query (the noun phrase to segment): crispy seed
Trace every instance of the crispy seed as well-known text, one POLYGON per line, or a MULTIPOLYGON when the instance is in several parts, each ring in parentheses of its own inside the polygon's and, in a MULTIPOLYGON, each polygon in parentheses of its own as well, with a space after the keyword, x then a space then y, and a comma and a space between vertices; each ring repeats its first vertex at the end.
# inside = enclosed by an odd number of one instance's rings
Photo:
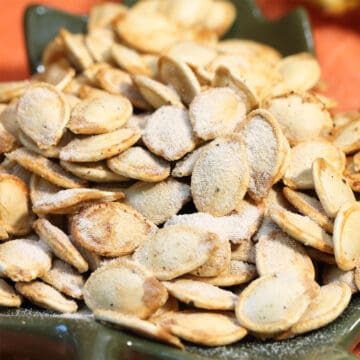
POLYGON ((334 218, 341 207, 347 203, 351 203, 356 201, 354 194, 351 188, 338 170, 332 166, 329 162, 322 158, 318 158, 313 163, 313 179, 315 187, 315 190, 320 200, 321 204, 329 217, 334 218))
MULTIPOLYGON (((90 251, 89 251, 83 247, 70 236, 69 237, 69 238, 75 247, 87 262, 91 271, 94 271, 104 265, 104 258, 90 251)), ((67 225, 71 228, 72 219, 69 219, 69 225, 67 225)))
POLYGON ((65 56, 65 49, 62 38, 58 35, 57 35, 46 45, 43 51, 41 58, 41 65, 42 63, 45 67, 46 66, 52 63, 65 56))
POLYGON ((32 174, 29 187, 30 189, 30 197, 33 204, 39 200, 43 200, 49 196, 56 194, 58 191, 62 190, 61 188, 54 184, 49 182, 46 180, 35 174, 32 174))
POLYGON ((355 120, 350 121, 346 124, 335 131, 333 140, 336 145, 343 151, 347 154, 360 150, 360 142, 359 138, 360 130, 360 119, 356 118, 355 120))
POLYGON ((18 135, 19 131, 21 130, 17 121, 17 111, 18 99, 14 99, 11 103, 7 105, 5 109, 3 109, 0 113, 0 123, 5 129, 5 130, 9 133, 20 143, 18 135))
POLYGON ((142 134, 146 126, 146 125, 148 118, 149 115, 146 113, 144 114, 132 115, 128 120, 124 127, 127 128, 133 129, 134 131, 139 133, 142 134))
POLYGON ((264 100, 262 106, 266 109, 270 111, 280 124, 285 135, 292 146, 300 142, 314 139, 318 137, 323 129, 326 128, 332 127, 331 117, 329 113, 318 99, 308 93, 303 94, 295 92, 291 92, 280 95, 264 100))
POLYGON ((125 15, 119 18, 115 24, 115 28, 122 40, 130 46, 142 52, 158 54, 165 48, 179 40, 180 36, 178 26, 164 15, 158 12, 149 12, 144 17, 144 13, 134 9, 125 15))
POLYGON ((335 265, 325 265, 322 269, 322 278, 324 285, 335 282, 335 283, 339 282, 343 282, 347 284, 351 289, 353 293, 357 293, 358 289, 355 282, 355 271, 353 270, 347 271, 343 271, 340 269, 335 265))
POLYGON ((208 260, 202 265, 196 269, 191 272, 191 274, 201 277, 213 277, 219 275, 229 267, 231 258, 231 248, 230 244, 228 240, 217 237, 215 242, 214 249, 208 260))
POLYGON ((170 280, 194 270, 206 262, 209 258, 214 249, 217 236, 213 234, 199 229, 181 225, 173 225, 159 230, 158 232, 148 238, 138 247, 133 256, 134 260, 148 268, 159 280, 170 280))
POLYGON ((333 241, 331 236, 329 235, 319 226, 315 222, 309 218, 280 208, 270 208, 269 214, 272 220, 285 232, 297 240, 303 243, 304 245, 313 247, 321 251, 331 254, 333 253, 333 241))
POLYGON ((360 208, 360 204, 356 202, 354 203, 346 203, 340 207, 335 220, 334 227, 334 233, 333 237, 334 245, 334 252, 337 265, 341 270, 346 271, 354 269, 360 256, 360 242, 359 238, 360 230, 359 226, 360 208))
POLYGON ((299 321, 314 297, 318 295, 319 291, 319 286, 312 280, 308 278, 304 278, 294 274, 280 273, 282 274, 269 275, 263 276, 253 282, 241 293, 235 310, 237 319, 242 326, 249 330, 266 334, 273 333, 286 330, 299 321))
MULTIPOLYGON (((89 53, 94 59, 98 63, 108 62, 111 63, 112 59, 112 48, 115 43, 115 35, 112 29, 108 28, 99 28, 94 30, 90 33, 85 36, 84 42, 89 53)), ((93 66, 94 64, 87 66, 85 72, 93 66)))
POLYGON ((181 279, 170 282, 163 282, 163 285, 168 289, 169 293, 179 300, 187 304, 190 304, 198 308, 212 310, 233 310, 238 297, 236 295, 229 291, 221 289, 215 286, 198 281, 181 279))
POLYGON ((294 189, 313 189, 314 185, 312 171, 312 163, 318 158, 323 158, 325 159, 341 172, 342 172, 345 166, 345 156, 339 148, 333 144, 323 139, 316 139, 318 140, 313 140, 302 142, 292 148, 290 158, 290 163, 284 177, 284 183, 288 186, 294 189))
POLYGON ((7 158, 5 158, 0 164, 0 173, 10 174, 19 178, 26 184, 29 186, 32 173, 27 170, 21 166, 16 162, 7 158))
POLYGON ((117 192, 103 191, 95 189, 79 188, 81 189, 72 189, 62 190, 54 194, 50 194, 46 197, 42 197, 33 203, 33 211, 38 214, 71 214, 82 208, 87 202, 112 201, 123 199, 124 195, 122 192, 117 192))
POLYGON ((23 167, 28 170, 42 177, 48 181, 52 183, 61 187, 70 188, 79 188, 87 184, 85 182, 77 178, 63 170, 57 163, 53 162, 46 158, 24 148, 19 148, 6 155, 8 159, 15 161, 23 167))
POLYGON ((73 140, 74 136, 70 131, 65 131, 65 132, 57 145, 52 146, 46 149, 40 149, 33 140, 24 133, 24 132, 20 130, 18 135, 19 139, 23 146, 29 150, 38 154, 44 157, 51 158, 59 158, 60 151, 62 147, 66 146, 69 142, 73 140))
POLYGON ((184 347, 180 341, 177 337, 172 335, 164 328, 160 325, 154 324, 148 321, 142 320, 135 316, 127 315, 115 311, 105 310, 95 310, 94 313, 95 319, 109 323, 114 326, 122 329, 126 329, 151 339, 166 343, 180 349, 184 349, 184 347))
POLYGON ((62 93, 52 85, 44 83, 38 83, 29 87, 21 97, 18 102, 16 114, 17 114, 17 121, 22 131, 34 141, 40 149, 46 149, 57 144, 60 140, 64 132, 65 128, 70 116, 70 107, 62 93))
POLYGON ((202 88, 208 88, 212 83, 214 78, 214 74, 210 72, 205 68, 199 67, 195 67, 191 65, 190 66, 191 70, 193 71, 198 81, 202 88))
POLYGON ((188 154, 183 158, 176 162, 175 166, 170 174, 174 177, 182 177, 191 176, 195 164, 201 153, 206 147, 208 145, 204 145, 204 146, 199 147, 188 154))
POLYGON ((57 290, 66 295, 73 298, 82 300, 83 296, 83 287, 85 282, 83 276, 80 274, 69 265, 61 260, 55 259, 50 270, 41 277, 43 281, 52 286, 57 290))
POLYGON ((85 180, 99 183, 118 182, 126 182, 130 180, 129 178, 119 175, 111 171, 107 166, 105 162, 93 162, 85 163, 87 162, 77 163, 61 160, 60 165, 65 169, 74 175, 80 178, 85 180))
POLYGON ((141 135, 132 130, 123 128, 125 129, 119 129, 109 133, 87 137, 85 138, 73 140, 60 151, 60 159, 63 160, 77 162, 91 162, 106 159, 116 155, 124 151, 137 142, 141 135))
POLYGON ((178 224, 187 225, 193 227, 197 227, 209 231, 218 235, 222 239, 231 241, 233 244, 237 244, 252 237, 262 222, 264 212, 264 208, 263 204, 256 205, 246 200, 244 200, 238 205, 236 210, 232 211, 229 215, 220 217, 213 216, 208 213, 197 212, 197 213, 177 215, 173 217, 166 222, 165 226, 178 224))
POLYGON ((101 310, 110 310, 127 315, 133 315, 141 319, 145 319, 163 305, 165 304, 168 296, 166 288, 147 270, 141 265, 128 260, 120 259, 111 262, 103 266, 91 274, 86 283, 84 289, 84 299, 86 304, 92 311, 101 310))
MULTIPOLYGON (((328 110, 332 110, 338 107, 338 103, 335 99, 331 98, 328 97, 322 94, 315 92, 312 93, 323 103, 323 104, 327 111, 328 110)), ((336 127, 335 124, 334 127, 336 127)), ((334 122, 333 123, 334 125, 334 122)))
POLYGON ((345 283, 339 282, 337 283, 331 283, 320 288, 320 292, 312 301, 309 306, 296 324, 291 327, 289 331, 293 334, 300 334, 320 328, 328 324, 338 318, 348 305, 351 299, 351 288, 345 283))
POLYGON ((62 260, 76 268, 81 273, 88 271, 88 265, 84 259, 81 255, 72 244, 67 235, 58 228, 45 219, 38 219, 34 224, 34 229, 35 231, 42 241, 46 243, 57 257, 62 260))
POLYGON ((256 94, 260 94, 262 98, 264 93, 268 88, 272 88, 277 81, 279 76, 272 69, 269 64, 260 58, 250 54, 220 54, 210 63, 206 67, 207 70, 215 75, 217 68, 221 66, 227 67, 233 71, 233 73, 243 79, 251 88, 255 90, 256 94))
POLYGON ((143 16, 144 16, 149 13, 157 12, 161 12, 159 11, 160 5, 159 0, 151 0, 147 1, 144 1, 136 2, 132 8, 133 11, 136 11, 143 16))
POLYGON ((229 241, 230 231, 223 220, 226 217, 215 217, 208 213, 202 212, 198 212, 194 213, 188 214, 175 215, 168 220, 163 226, 178 225, 186 225, 192 227, 198 228, 204 231, 208 231, 217 235, 220 239, 224 240, 229 241))
POLYGON ((216 0, 211 3, 209 13, 208 13, 204 23, 206 28, 210 29, 216 32, 219 37, 223 37, 231 27, 236 17, 236 8, 234 4, 228 1, 220 0, 216 0))
POLYGON ((190 104, 196 95, 200 93, 201 90, 200 85, 196 77, 190 67, 186 63, 179 60, 173 57, 167 56, 162 56, 159 60, 159 76, 162 81, 163 82, 173 87, 180 96, 182 100, 186 105, 190 104))
POLYGON ((360 119, 360 111, 349 111, 347 112, 337 112, 333 117, 334 128, 337 129, 339 129, 344 126, 355 120, 356 120, 360 119))
POLYGON ((205 66, 216 57, 217 54, 215 50, 208 46, 200 44, 195 42, 189 41, 181 41, 172 45, 164 51, 163 55, 178 59, 179 61, 184 62, 190 66, 197 67, 203 67, 205 66))
POLYGON ((111 170, 118 174, 132 179, 136 179, 148 182, 157 182, 166 179, 170 174, 170 164, 164 160, 157 157, 148 151, 140 147, 132 147, 119 155, 108 160, 107 163, 111 170))
POLYGON ((139 75, 135 75, 131 78, 138 88, 140 92, 145 99, 153 108, 157 109, 162 106, 169 105, 175 105, 181 107, 183 106, 180 99, 178 95, 172 88, 161 83, 157 81, 144 76, 139 75))
POLYGON ((234 245, 244 240, 251 238, 257 230, 262 222, 264 213, 264 203, 255 204, 247 200, 242 200, 238 205, 235 210, 228 215, 222 218, 223 226, 227 229, 228 233, 228 238, 234 245))
POLYGON ((274 183, 282 163, 282 152, 283 136, 280 127, 277 122, 270 113, 264 110, 255 110, 248 115, 246 119, 241 125, 240 133, 244 138, 245 147, 250 169, 249 194, 256 202, 265 197, 274 183))
POLYGON ((279 231, 281 230, 272 220, 268 214, 266 214, 263 219, 263 221, 261 225, 255 235, 254 235, 252 239, 254 243, 257 243, 261 238, 271 236, 274 231, 279 231))
POLYGON ((192 28, 198 24, 203 22, 206 18, 209 12, 209 8, 213 2, 210 0, 200 0, 196 1, 188 0, 166 0, 159 2, 159 11, 166 15, 170 20, 176 23, 180 26, 184 28, 192 28))
POLYGON ((358 260, 357 265, 354 272, 354 278, 355 286, 356 284, 358 290, 360 290, 360 260, 358 260))
POLYGON ((256 92, 250 85, 246 83, 246 80, 239 75, 231 71, 228 67, 220 65, 216 70, 215 75, 212 81, 212 85, 215 87, 229 87, 236 92, 246 107, 246 113, 250 112, 259 106, 259 101, 256 92))
POLYGON ((360 152, 359 152, 355 154, 354 155, 353 157, 354 169, 357 173, 358 172, 360 171, 360 152))
POLYGON ((142 96, 140 92, 134 84, 129 74, 118 69, 109 68, 100 70, 97 76, 97 79, 101 87, 110 93, 115 95, 119 94, 123 96, 128 98, 134 107, 144 110, 148 110, 151 108, 142 96))
POLYGON ((140 245, 144 242, 146 238, 156 230, 155 226, 136 211, 130 207, 126 205, 114 202, 114 203, 108 202, 93 205, 86 208, 76 215, 72 222, 71 231, 73 239, 86 249, 98 255, 114 257, 130 254, 140 245))
MULTIPOLYGON (((265 205, 265 215, 268 215, 269 211, 272 207, 278 207, 291 211, 296 212, 295 208, 290 204, 284 195, 282 185, 281 187, 280 185, 281 184, 273 186, 265 200, 264 201, 265 205)), ((279 229, 276 225, 274 226, 278 229, 279 229)))
POLYGON ((170 178, 156 184, 141 182, 136 183, 125 191, 126 195, 125 203, 131 206, 148 219, 158 225, 163 223, 176 214, 191 199, 190 188, 187 184, 182 183, 170 177, 170 178))
POLYGON ((208 46, 214 46, 218 40, 216 33, 212 30, 211 29, 207 29, 201 26, 195 26, 195 27, 188 29, 184 29, 182 35, 182 39, 186 41, 191 41, 208 46))
POLYGON ((149 77, 153 79, 158 79, 158 61, 159 57, 158 55, 150 54, 141 54, 141 56, 143 60, 147 66, 150 71, 150 75, 149 77))
POLYGON ((283 80, 288 88, 294 90, 298 90, 303 91, 308 90, 312 88, 317 84, 320 79, 321 70, 318 62, 314 56, 308 53, 299 53, 294 55, 288 56, 280 60, 278 64, 277 69, 283 78, 283 80))
POLYGON ((70 83, 75 76, 76 72, 71 66, 69 62, 64 58, 60 58, 60 59, 46 66, 44 73, 40 76, 41 81, 48 83, 54 86, 61 91, 70 83))
POLYGON ((279 168, 277 173, 274 178, 274 183, 276 183, 283 179, 285 175, 290 164, 291 156, 291 149, 289 144, 285 136, 283 134, 282 138, 281 155, 281 164, 279 168))
POLYGON ((43 245, 43 244, 36 240, 22 239, 17 239, 8 241, 0 245, 0 272, 2 276, 7 277, 14 281, 31 281, 47 272, 51 267, 51 256, 48 250, 43 245))
POLYGON ((110 25, 111 25, 112 21, 118 17, 123 15, 127 13, 128 9, 127 7, 121 4, 109 2, 101 3, 95 5, 91 7, 89 14, 88 25, 88 31, 90 34, 93 30, 101 28, 105 28, 110 25))
POLYGON ((87 84, 84 84, 80 86, 78 94, 78 97, 83 100, 92 99, 103 96, 106 96, 107 94, 106 92, 95 87, 87 84))
POLYGON ((22 300, 20 296, 16 294, 12 286, 9 285, 5 280, 1 279, 0 280, 0 306, 9 307, 20 307, 22 302, 22 300))
POLYGON ((162 157, 167 160, 172 161, 180 159, 186 154, 194 149, 196 145, 196 139, 193 133, 187 110, 181 108, 176 106, 163 106, 156 111, 148 118, 142 139, 151 152, 162 157))
POLYGON ((17 140, 6 128, 2 123, 0 118, 0 154, 1 154, 12 151, 16 146, 17 144, 17 140))
POLYGON ((197 95, 190 104, 189 112, 190 118, 195 134, 204 140, 210 140, 222 135, 231 134, 242 122, 244 120, 246 111, 245 106, 240 97, 232 90, 226 87, 221 87, 219 88, 209 89, 197 95))
POLYGON ((30 84, 29 80, 25 80, 23 81, 1 82, 0 87, 0 103, 5 103, 9 102, 15 98, 22 95, 26 89, 30 84))
POLYGON ((26 184, 18 177, 8 174, 0 174, 0 223, 7 233, 13 235, 26 235, 31 231, 32 223, 34 219, 30 209, 29 196, 29 190, 26 184))
MULTIPOLYGON (((90 85, 94 86, 99 87, 98 75, 101 70, 106 69, 110 69, 111 67, 108 63, 104 62, 99 62, 92 65, 85 70, 82 74, 87 80, 89 84, 90 85)), ((79 103, 79 99, 75 104, 79 103)))
POLYGON ((116 95, 104 94, 104 95, 81 101, 72 111, 68 127, 73 133, 86 135, 107 133, 115 130, 123 126, 132 114, 132 106, 129 100, 121 96, 116 95))
POLYGON ((282 57, 279 51, 269 46, 262 43, 250 40, 238 39, 227 39, 223 40, 217 44, 216 48, 220 53, 241 54, 250 54, 259 57, 263 58, 266 62, 273 65, 277 63, 282 57))
POLYGON ((68 300, 56 290, 50 286, 40 281, 33 281, 31 282, 17 282, 15 285, 16 290, 22 295, 35 304, 43 308, 51 310, 62 313, 75 313, 78 309, 76 302, 72 300, 68 300))
POLYGON ((355 164, 353 158, 354 157, 348 157, 346 162, 346 166, 344 171, 343 174, 346 180, 352 189, 353 191, 358 192, 360 191, 360 173, 355 170, 355 164))
POLYGON ((111 53, 114 60, 119 67, 130 74, 135 74, 147 76, 150 76, 150 70, 147 66, 140 54, 134 50, 130 48, 120 44, 114 44, 111 49, 111 53))
POLYGON ((194 167, 191 179, 191 190, 194 203, 198 211, 207 212, 216 216, 222 216, 227 214, 236 208, 240 203, 246 193, 249 181, 249 172, 244 145, 241 137, 235 134, 224 137, 220 137, 213 141, 200 155, 194 167))
POLYGON ((256 245, 256 266, 260 276, 283 273, 294 273, 304 277, 315 278, 315 272, 313 264, 305 249, 301 244, 284 233, 280 231, 274 231, 269 237, 262 237, 256 245))
POLYGON ((9 236, 5 228, 1 225, 0 226, 0 240, 6 240, 10 237, 9 236))
POLYGON ((333 222, 329 218, 319 200, 307 194, 295 191, 286 187, 283 189, 283 193, 286 198, 299 212, 305 216, 307 216, 314 221, 329 233, 333 233, 333 222))
POLYGON ((165 319, 160 324, 162 325, 172 333, 187 341, 202 345, 211 346, 222 346, 237 342, 247 335, 247 330, 240 325, 232 314, 224 313, 198 312, 192 311, 187 311, 175 312, 165 319))
POLYGON ((151 322, 156 323, 160 322, 161 319, 167 316, 171 313, 179 310, 179 303, 177 299, 169 294, 168 298, 166 303, 150 316, 148 319, 151 322))
POLYGON ((244 262, 250 263, 251 264, 255 264, 256 262, 256 253, 255 246, 254 242, 250 239, 245 239, 240 242, 236 244, 232 244, 231 249, 231 260, 238 260, 244 262))
POLYGON ((84 35, 80 34, 73 34, 68 31, 64 28, 61 28, 59 33, 64 45, 67 56, 77 69, 81 70, 85 69, 93 64, 93 60, 85 44, 84 39, 84 35))
POLYGON ((92 84, 84 74, 79 74, 81 75, 78 75, 74 78, 72 80, 63 90, 64 94, 70 94, 77 97, 80 97, 80 91, 83 86, 92 84))
POLYGON ((229 266, 221 273, 215 277, 200 277, 202 278, 191 276, 193 277, 189 277, 194 280, 198 280, 212 285, 223 287, 228 287, 242 284, 247 283, 257 277, 257 272, 255 266, 252 264, 244 263, 246 262, 231 259, 229 266))

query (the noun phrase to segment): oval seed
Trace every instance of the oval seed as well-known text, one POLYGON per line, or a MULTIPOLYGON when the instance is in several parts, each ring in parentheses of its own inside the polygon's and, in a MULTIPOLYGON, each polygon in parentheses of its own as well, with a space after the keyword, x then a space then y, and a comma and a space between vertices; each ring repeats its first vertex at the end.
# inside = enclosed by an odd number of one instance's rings
POLYGON ((222 216, 227 214, 236 208, 243 198, 247 190, 249 182, 249 171, 247 159, 243 142, 240 136, 233 135, 225 137, 220 137, 212 142, 200 155, 194 167, 191 179, 191 190, 194 203, 198 211, 207 212, 216 216, 222 216))
POLYGON ((106 94, 97 97, 84 100, 78 103, 72 111, 70 119, 67 126, 73 133, 78 134, 91 135, 107 133, 115 130, 123 126, 130 117, 132 113, 132 106, 129 100, 124 97, 106 94))
POLYGON ((92 273, 86 282, 84 289, 84 299, 87 306, 93 311, 100 310, 110 310, 127 315, 133 315, 141 319, 146 318, 166 303, 168 295, 166 289, 154 276, 141 265, 128 260, 121 259, 107 264, 92 273))
POLYGON ((155 231, 156 227, 139 213, 129 206, 115 202, 97 204, 87 207, 74 217, 71 227, 71 232, 74 240, 86 249, 98 255, 114 257, 130 254, 140 245, 145 241, 147 237, 155 231))
POLYGON ((334 236, 333 234, 335 261, 340 269, 346 271, 354 269, 360 257, 360 204, 356 202, 357 203, 348 203, 341 206, 337 214, 334 225, 334 236))
POLYGON ((51 267, 51 256, 48 250, 43 245, 43 244, 36 240, 22 239, 16 239, 0 244, 0 271, 1 275, 9 278, 14 281, 31 281, 47 272, 51 267))
POLYGON ((40 149, 46 149, 57 144, 62 136, 70 116, 70 108, 68 103, 63 94, 52 85, 44 83, 40 83, 30 86, 19 100, 17 107, 17 121, 22 131, 34 141, 40 149))

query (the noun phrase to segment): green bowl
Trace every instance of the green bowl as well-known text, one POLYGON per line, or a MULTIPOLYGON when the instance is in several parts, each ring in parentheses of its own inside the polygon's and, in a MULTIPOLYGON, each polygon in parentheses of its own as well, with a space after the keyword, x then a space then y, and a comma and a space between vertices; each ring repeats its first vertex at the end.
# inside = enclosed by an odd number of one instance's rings
MULTIPOLYGON (((124 331, 113 330, 94 321, 91 314, 60 315, 43 311, 30 306, 24 309, 4 309, 0 311, 0 359, 56 360, 60 359, 103 360, 125 359, 130 360, 161 359, 171 359, 198 360, 202 359, 253 360, 275 359, 298 360, 336 360, 359 359, 350 353, 360 338, 360 295, 356 294, 347 309, 335 322, 326 327, 302 336, 280 342, 274 341, 264 342, 248 337, 240 343, 229 346, 213 348, 200 347, 187 344, 187 351, 181 351, 159 343, 142 338, 124 331)), ((307 16, 304 10, 298 8, 276 22, 265 20, 252 0, 234 0, 239 14, 237 21, 226 37, 238 37, 256 40, 274 46, 284 55, 305 51, 314 52, 312 36, 307 16)), ((41 54, 47 42, 55 36, 60 26, 66 27, 73 32, 85 32, 87 18, 83 16, 75 16, 42 6, 31 6, 26 10, 25 19, 26 43, 31 70, 35 73, 40 64, 41 54)))

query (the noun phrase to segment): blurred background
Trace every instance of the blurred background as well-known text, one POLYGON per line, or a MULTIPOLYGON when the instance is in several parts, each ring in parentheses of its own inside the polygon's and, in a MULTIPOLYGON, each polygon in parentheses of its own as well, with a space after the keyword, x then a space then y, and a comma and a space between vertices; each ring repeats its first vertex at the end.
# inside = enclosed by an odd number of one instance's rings
MULTIPOLYGON (((309 12, 315 41, 316 53, 322 67, 323 93, 337 100, 339 105, 336 111, 360 110, 360 0, 256 0, 267 18, 274 19, 285 14, 292 8, 299 5, 305 6, 309 12)), ((22 23, 22 18, 25 7, 35 0, 0 0, 0 81, 18 80, 27 78, 29 74, 26 57, 22 23)), ((102 2, 101 0, 38 0, 37 3, 55 7, 70 12, 78 14, 86 14, 92 5, 102 2)))

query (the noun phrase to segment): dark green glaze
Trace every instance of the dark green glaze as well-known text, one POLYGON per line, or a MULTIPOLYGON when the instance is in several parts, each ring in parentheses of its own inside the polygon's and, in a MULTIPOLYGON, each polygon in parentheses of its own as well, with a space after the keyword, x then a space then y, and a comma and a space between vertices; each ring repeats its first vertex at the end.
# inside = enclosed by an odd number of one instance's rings
MULTIPOLYGON (((107 327, 93 321, 91 317, 69 318, 32 309, 8 310, 0 310, 0 359, 16 358, 56 360, 61 359, 102 360, 129 359, 134 360, 157 359, 172 359, 197 360, 215 358, 245 360, 285 359, 290 360, 344 360, 357 359, 349 351, 360 338, 360 298, 357 294, 343 315, 327 327, 303 336, 281 342, 263 342, 248 337, 239 344, 211 349, 203 347, 187 346, 188 352, 180 351, 167 346, 107 327)), ((263 18, 253 0, 233 0, 238 9, 238 19, 226 37, 239 37, 260 41, 275 47, 284 55, 305 51, 314 52, 313 40, 307 16, 303 9, 296 9, 287 16, 275 22, 270 22, 263 18)), ((50 8, 35 5, 28 8, 25 15, 26 42, 30 67, 34 73, 40 63, 42 52, 46 43, 56 35, 60 25, 74 32, 84 32, 86 28, 86 17, 67 14, 50 8)), ((125 1, 130 5, 136 1, 125 1)))
MULTIPOLYGON (((314 47, 310 24, 306 12, 301 8, 297 8, 284 17, 276 21, 268 21, 262 15, 254 0, 232 0, 238 11, 238 17, 232 28, 226 36, 230 38, 242 38, 256 40, 272 46, 279 50, 283 55, 287 55, 303 51, 314 52, 314 47)), ((25 18, 25 34, 29 65, 32 72, 36 72, 37 66, 40 65, 41 55, 45 46, 57 33, 60 27, 64 27, 75 33, 86 32, 86 16, 76 16, 50 8, 44 6, 34 5, 26 9, 25 18)), ((134 4, 137 0, 128 0, 123 2, 128 5, 134 4)))

